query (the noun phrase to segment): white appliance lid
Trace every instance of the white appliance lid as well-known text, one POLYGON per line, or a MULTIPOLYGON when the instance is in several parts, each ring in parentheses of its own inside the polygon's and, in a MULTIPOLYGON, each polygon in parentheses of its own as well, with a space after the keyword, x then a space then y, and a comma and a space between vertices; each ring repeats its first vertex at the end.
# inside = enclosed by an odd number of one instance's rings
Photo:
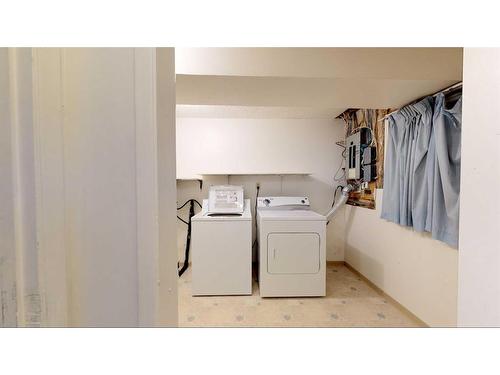
POLYGON ((199 213, 192 217, 192 221, 239 221, 252 220, 251 208, 250 199, 244 199, 244 209, 241 215, 234 214, 230 214, 224 215, 225 214, 218 215, 212 216, 214 215, 209 215, 208 208, 209 204, 208 199, 204 199, 202 203, 202 209, 199 213))
POLYGON ((208 212, 216 214, 241 214, 244 210, 244 194, 242 186, 224 185, 216 185, 210 187, 209 191, 208 206, 208 212))

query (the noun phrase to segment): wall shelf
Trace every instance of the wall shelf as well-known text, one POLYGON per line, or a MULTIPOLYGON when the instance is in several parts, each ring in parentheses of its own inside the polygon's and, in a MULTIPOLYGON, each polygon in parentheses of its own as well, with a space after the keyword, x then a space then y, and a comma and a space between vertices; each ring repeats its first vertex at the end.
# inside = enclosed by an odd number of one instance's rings
POLYGON ((203 181, 206 177, 223 176, 282 176, 308 176, 313 173, 295 172, 281 172, 279 173, 204 173, 197 175, 199 177, 177 177, 176 180, 179 181, 197 181, 201 190, 203 186, 203 181))
POLYGON ((260 173, 256 173, 252 172, 254 173, 204 173, 200 175, 203 176, 226 176, 224 175, 231 176, 257 176, 261 175, 266 176, 277 175, 281 176, 290 175, 310 175, 313 173, 305 172, 287 172, 267 173, 268 172, 260 173))
POLYGON ((197 181, 199 184, 200 191, 202 189, 203 185, 203 180, 200 176, 200 178, 190 177, 186 178, 178 177, 175 179, 178 181, 197 181))
POLYGON ((311 173, 307 172, 280 172, 278 173, 202 173, 198 175, 191 177, 176 177, 177 181, 197 181, 202 180, 206 177, 217 176, 295 176, 308 176, 313 174, 311 173))

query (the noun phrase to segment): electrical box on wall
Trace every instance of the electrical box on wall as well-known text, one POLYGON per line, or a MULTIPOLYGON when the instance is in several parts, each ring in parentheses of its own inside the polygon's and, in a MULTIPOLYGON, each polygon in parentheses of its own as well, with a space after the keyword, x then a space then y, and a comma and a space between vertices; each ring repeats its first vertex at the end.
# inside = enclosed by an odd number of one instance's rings
POLYGON ((344 153, 345 159, 345 175, 349 184, 357 187, 355 190, 350 192, 347 204, 371 209, 375 209, 375 196, 377 188, 383 188, 384 136, 384 118, 391 111, 388 109, 362 109, 350 108, 345 111, 338 117, 345 121, 345 144, 341 145, 345 147, 344 153))
POLYGON ((362 178, 364 182, 368 182, 373 181, 377 177, 376 158, 376 147, 366 147, 363 154, 362 178))
POLYGON ((346 146, 348 151, 347 158, 347 163, 348 167, 347 172, 347 180, 362 180, 366 182, 373 181, 376 177, 376 169, 375 165, 376 161, 376 148, 371 146, 372 138, 370 128, 361 127, 357 131, 346 138, 346 146))
POLYGON ((363 181, 367 183, 374 180, 376 177, 376 165, 374 164, 370 164, 366 165, 363 165, 363 181))
POLYGON ((376 162, 376 148, 374 147, 367 147, 364 149, 363 156, 363 165, 365 165, 372 164, 376 162))

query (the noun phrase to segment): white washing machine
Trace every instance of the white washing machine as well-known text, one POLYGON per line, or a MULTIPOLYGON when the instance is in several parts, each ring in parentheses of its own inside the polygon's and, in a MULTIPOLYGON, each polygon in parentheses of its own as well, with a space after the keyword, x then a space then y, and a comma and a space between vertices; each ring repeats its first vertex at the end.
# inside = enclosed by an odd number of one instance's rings
POLYGON ((209 200, 203 200, 202 211, 192 218, 192 295, 252 295, 252 219, 249 199, 245 199, 241 214, 232 213, 226 214, 211 214, 209 208, 209 200))
POLYGON ((257 204, 258 235, 259 253, 259 288, 261 297, 326 296, 326 217, 311 210, 308 197, 259 197, 257 204))

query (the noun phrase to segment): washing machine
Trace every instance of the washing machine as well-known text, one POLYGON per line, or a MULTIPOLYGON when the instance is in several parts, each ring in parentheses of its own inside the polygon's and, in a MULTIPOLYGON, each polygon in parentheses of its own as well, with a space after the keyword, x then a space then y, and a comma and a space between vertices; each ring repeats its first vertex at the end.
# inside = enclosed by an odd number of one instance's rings
POLYGON ((205 295, 252 295, 252 218, 249 199, 245 199, 242 203, 242 213, 228 211, 228 201, 236 200, 233 193, 219 189, 213 197, 220 203, 222 194, 227 194, 228 199, 224 195, 222 201, 225 212, 214 210, 211 200, 203 200, 201 212, 192 217, 192 295, 196 296, 205 295))
POLYGON ((259 197, 257 201, 258 246, 259 288, 261 297, 289 297, 312 296, 325 296, 326 292, 326 217, 311 210, 309 199, 305 197, 259 197))

